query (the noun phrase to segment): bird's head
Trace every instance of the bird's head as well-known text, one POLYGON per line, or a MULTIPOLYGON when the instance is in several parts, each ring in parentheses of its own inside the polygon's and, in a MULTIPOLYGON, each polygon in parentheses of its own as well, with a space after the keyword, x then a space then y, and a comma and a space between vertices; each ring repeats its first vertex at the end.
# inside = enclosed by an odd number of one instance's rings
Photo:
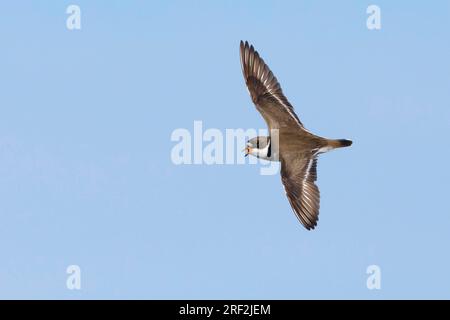
POLYGON ((245 151, 245 156, 252 155, 258 158, 267 159, 271 157, 268 154, 269 147, 270 141, 271 140, 267 137, 258 136, 247 141, 246 146, 246 148, 242 151, 245 151))

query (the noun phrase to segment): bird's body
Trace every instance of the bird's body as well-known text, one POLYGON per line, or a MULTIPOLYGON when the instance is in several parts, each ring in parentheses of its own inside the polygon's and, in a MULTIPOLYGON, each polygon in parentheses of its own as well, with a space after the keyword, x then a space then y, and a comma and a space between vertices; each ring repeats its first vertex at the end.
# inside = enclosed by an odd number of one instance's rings
POLYGON ((317 225, 320 202, 320 194, 315 182, 317 178, 317 156, 332 149, 349 146, 352 142, 344 139, 334 140, 317 136, 306 130, 296 114, 293 107, 284 95, 276 78, 254 48, 247 43, 240 42, 240 52, 242 69, 246 84, 253 102, 265 120, 269 128, 270 137, 255 137, 247 142, 247 153, 266 160, 281 162, 281 175, 288 199, 297 217, 307 230, 312 229, 317 225))

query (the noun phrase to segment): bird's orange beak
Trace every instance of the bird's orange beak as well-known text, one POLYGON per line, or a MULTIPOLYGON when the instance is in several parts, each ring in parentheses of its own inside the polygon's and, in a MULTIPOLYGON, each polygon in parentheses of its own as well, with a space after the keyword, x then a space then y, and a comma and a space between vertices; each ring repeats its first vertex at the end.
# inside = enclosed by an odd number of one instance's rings
POLYGON ((251 150, 250 147, 247 147, 245 148, 241 151, 245 151, 245 157, 246 157, 250 154, 251 150))

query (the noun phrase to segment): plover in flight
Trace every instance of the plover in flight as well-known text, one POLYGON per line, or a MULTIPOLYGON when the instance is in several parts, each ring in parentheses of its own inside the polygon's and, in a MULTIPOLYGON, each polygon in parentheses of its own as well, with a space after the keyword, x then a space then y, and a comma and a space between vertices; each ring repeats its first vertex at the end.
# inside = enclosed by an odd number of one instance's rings
POLYGON ((327 139, 313 134, 305 129, 295 112, 293 107, 284 95, 278 81, 253 46, 241 41, 240 46, 240 56, 243 75, 252 100, 256 107, 263 117, 269 128, 270 136, 266 137, 259 136, 251 139, 247 142, 246 153, 266 160, 281 162, 281 176, 288 200, 296 216, 306 229, 314 229, 317 224, 320 204, 320 192, 315 182, 317 178, 317 158, 319 154, 338 148, 351 146, 352 141, 343 139, 327 139))

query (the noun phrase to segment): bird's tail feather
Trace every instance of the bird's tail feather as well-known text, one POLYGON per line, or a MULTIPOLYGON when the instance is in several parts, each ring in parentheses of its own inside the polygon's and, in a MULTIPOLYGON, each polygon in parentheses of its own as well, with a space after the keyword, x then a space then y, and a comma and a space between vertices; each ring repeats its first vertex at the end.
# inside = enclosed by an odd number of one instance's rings
POLYGON ((352 141, 351 140, 343 139, 338 139, 336 140, 328 140, 328 147, 332 148, 333 149, 338 148, 347 147, 352 145, 352 141))

